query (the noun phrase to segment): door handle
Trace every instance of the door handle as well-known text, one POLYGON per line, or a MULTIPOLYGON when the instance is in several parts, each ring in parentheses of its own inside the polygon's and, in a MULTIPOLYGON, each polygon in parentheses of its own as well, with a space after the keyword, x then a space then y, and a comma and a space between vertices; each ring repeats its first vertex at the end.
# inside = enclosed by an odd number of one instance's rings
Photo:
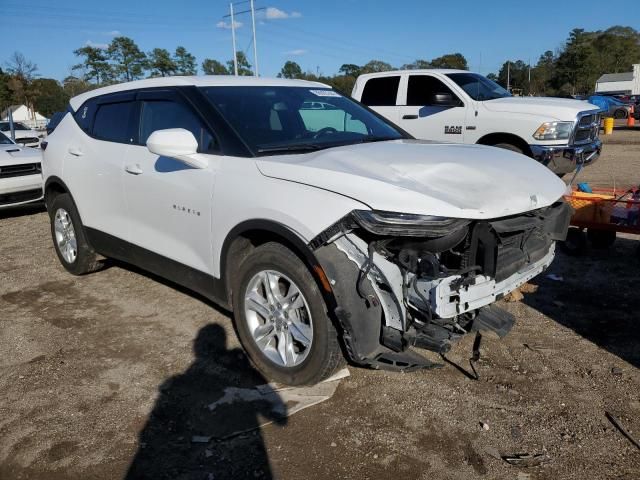
POLYGON ((403 115, 402 119, 406 120, 410 120, 417 119, 420 117, 418 115, 406 114, 408 115, 403 115))
POLYGON ((131 174, 135 175, 139 175, 143 173, 143 171, 138 164, 134 165, 128 165, 125 167, 125 171, 131 174))
POLYGON ((68 149, 68 153, 74 156, 79 157, 83 155, 83 153, 81 149, 77 147, 69 147, 68 149))

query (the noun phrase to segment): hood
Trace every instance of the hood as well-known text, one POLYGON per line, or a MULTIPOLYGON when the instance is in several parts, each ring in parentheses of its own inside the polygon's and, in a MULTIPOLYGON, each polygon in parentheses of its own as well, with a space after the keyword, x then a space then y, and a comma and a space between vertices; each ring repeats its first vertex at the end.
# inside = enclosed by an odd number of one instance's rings
POLYGON ((531 158, 503 149, 475 145, 437 144, 415 140, 392 141, 336 147, 306 154, 264 157, 256 160, 258 168, 266 176, 301 183, 331 191, 353 198, 377 210, 473 219, 496 218, 520 213, 552 204, 565 193, 567 187, 554 173, 531 158))
POLYGON ((550 118, 556 120, 573 121, 579 112, 599 109, 599 107, 588 102, 579 100, 548 97, 507 97, 499 99, 484 101, 483 104, 487 110, 498 112, 526 114, 532 114, 550 118))
POLYGON ((5 166, 29 163, 36 163, 42 161, 42 151, 27 147, 23 147, 15 144, 9 145, 0 145, 0 167, 5 166))

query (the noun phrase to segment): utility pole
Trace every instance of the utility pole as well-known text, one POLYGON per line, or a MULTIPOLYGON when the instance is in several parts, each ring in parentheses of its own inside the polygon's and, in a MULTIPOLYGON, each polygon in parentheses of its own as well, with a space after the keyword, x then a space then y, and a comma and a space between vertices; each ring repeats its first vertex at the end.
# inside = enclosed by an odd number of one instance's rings
POLYGON ((254 62, 255 66, 254 71, 254 76, 259 76, 258 60, 257 45, 256 29, 255 22, 255 17, 254 0, 250 0, 250 5, 252 21, 253 38, 254 58, 254 62))
POLYGON ((235 24, 233 7, 233 3, 230 3, 230 15, 231 23, 232 39, 233 55, 234 75, 238 77, 238 71, 237 58, 236 49, 235 28, 235 24))

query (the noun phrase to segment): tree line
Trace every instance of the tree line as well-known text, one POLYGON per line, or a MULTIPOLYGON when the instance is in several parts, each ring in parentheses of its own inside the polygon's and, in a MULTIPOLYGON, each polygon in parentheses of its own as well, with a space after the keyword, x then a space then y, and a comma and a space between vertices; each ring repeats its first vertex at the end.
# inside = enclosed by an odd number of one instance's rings
MULTIPOLYGON (((105 48, 91 45, 86 45, 73 51, 78 60, 71 72, 62 82, 49 78, 40 78, 37 66, 16 51, 0 69, 0 110, 12 104, 24 104, 46 116, 64 109, 70 97, 101 86, 144 78, 177 75, 194 75, 201 72, 207 75, 227 75, 235 73, 233 59, 223 62, 206 57, 199 65, 195 56, 181 45, 173 51, 157 47, 146 53, 129 37, 117 36, 105 48)), ((603 31, 572 30, 564 44, 555 51, 545 51, 534 64, 520 59, 506 61, 498 71, 487 76, 523 94, 548 96, 586 94, 593 92, 597 78, 604 73, 617 73, 631 70, 631 64, 640 63, 640 33, 631 27, 615 26, 603 31)), ((394 66, 376 58, 362 65, 344 63, 334 75, 323 75, 318 72, 306 71, 295 61, 286 61, 277 77, 314 80, 328 84, 346 94, 350 93, 357 77, 361 74, 399 69, 443 68, 468 69, 467 59, 460 53, 451 53, 430 60, 418 59, 411 63, 394 66)), ((252 66, 243 52, 237 52, 238 75, 253 75, 252 66)))

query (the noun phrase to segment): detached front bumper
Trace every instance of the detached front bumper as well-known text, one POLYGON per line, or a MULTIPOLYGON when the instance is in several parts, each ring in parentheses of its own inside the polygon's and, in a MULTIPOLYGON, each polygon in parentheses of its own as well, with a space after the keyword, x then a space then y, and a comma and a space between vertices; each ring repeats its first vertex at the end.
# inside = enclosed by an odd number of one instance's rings
POLYGON ((557 174, 564 174, 572 172, 580 165, 585 166, 592 164, 599 158, 602 148, 602 143, 598 138, 590 143, 577 146, 559 145, 550 146, 542 145, 529 145, 534 158, 541 163, 557 174))

